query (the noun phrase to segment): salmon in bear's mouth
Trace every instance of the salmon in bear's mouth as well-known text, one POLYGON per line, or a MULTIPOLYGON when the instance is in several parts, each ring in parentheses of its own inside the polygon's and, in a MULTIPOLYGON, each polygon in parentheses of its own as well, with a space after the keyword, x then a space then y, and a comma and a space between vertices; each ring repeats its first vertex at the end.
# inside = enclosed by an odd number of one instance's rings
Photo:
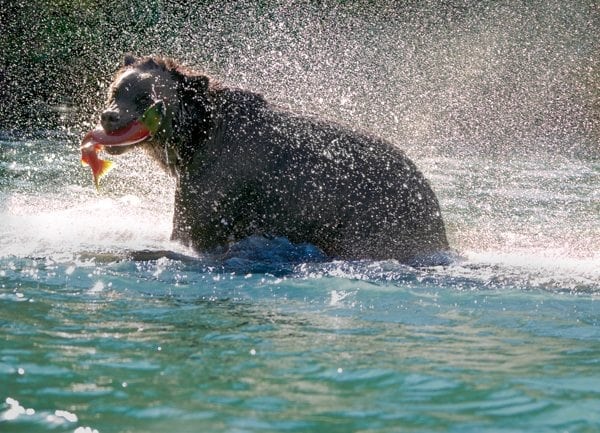
POLYGON ((83 138, 81 147, 83 148, 86 142, 94 142, 106 146, 126 146, 138 143, 150 137, 151 133, 150 129, 143 123, 139 120, 136 119, 125 126, 114 131, 107 132, 100 126, 88 132, 83 138))
POLYGON ((130 146, 141 142, 152 136, 158 129, 162 120, 164 109, 162 101, 158 101, 146 110, 140 118, 134 120, 122 128, 107 133, 100 125, 88 132, 83 138, 80 146, 81 154, 81 160, 83 165, 89 165, 92 170, 94 184, 98 189, 98 182, 112 167, 112 162, 100 159, 97 154, 106 147, 121 147, 130 146))

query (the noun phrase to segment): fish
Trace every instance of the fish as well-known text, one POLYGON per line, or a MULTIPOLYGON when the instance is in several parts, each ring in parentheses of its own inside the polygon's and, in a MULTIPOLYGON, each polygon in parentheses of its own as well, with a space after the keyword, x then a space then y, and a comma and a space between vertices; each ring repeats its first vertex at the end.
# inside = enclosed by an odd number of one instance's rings
POLYGON ((88 165, 92 170, 94 184, 97 191, 99 188, 99 180, 113 168, 113 163, 108 160, 99 159, 98 154, 104 147, 104 146, 91 140, 81 147, 81 159, 82 165, 88 165))
POLYGON ((106 146, 114 147, 119 146, 128 146, 142 142, 157 132, 164 116, 164 105, 162 101, 157 101, 146 110, 140 118, 134 120, 122 128, 107 133, 102 126, 98 125, 92 130, 86 133, 81 142, 80 148, 81 152, 81 163, 91 167, 95 188, 99 189, 99 180, 110 171, 113 166, 112 162, 98 157, 98 153, 106 146))
POLYGON ((88 132, 83 138, 82 143, 89 142, 95 142, 102 145, 109 146, 127 146, 136 144, 147 139, 151 135, 151 131, 146 127, 144 123, 139 120, 134 120, 122 128, 106 133, 102 126, 98 126, 94 129, 88 132))
POLYGON ((106 133, 100 125, 85 135, 80 146, 82 164, 90 166, 92 172, 95 188, 99 190, 99 180, 112 169, 114 164, 108 160, 104 160, 98 157, 98 153, 106 146, 127 146, 135 144, 147 139, 150 135, 150 131, 139 120, 135 120, 119 130, 106 133))

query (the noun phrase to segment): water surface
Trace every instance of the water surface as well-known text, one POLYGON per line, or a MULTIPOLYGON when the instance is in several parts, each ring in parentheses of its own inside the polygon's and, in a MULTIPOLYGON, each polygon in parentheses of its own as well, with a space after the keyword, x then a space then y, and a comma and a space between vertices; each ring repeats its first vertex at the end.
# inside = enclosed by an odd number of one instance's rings
POLYGON ((88 168, 80 167, 75 143, 58 134, 34 140, 6 139, 0 140, 0 430, 4 432, 255 432, 262 431, 319 432, 516 432, 594 432, 600 430, 600 232, 599 162, 547 154, 466 155, 434 154, 418 149, 408 149, 439 195, 451 242, 461 257, 449 266, 417 269, 390 262, 314 260, 319 256, 310 246, 293 246, 283 239, 246 241, 226 260, 196 254, 169 240, 174 183, 142 155, 135 153, 116 159, 117 167, 103 181, 99 194, 94 190, 88 168))

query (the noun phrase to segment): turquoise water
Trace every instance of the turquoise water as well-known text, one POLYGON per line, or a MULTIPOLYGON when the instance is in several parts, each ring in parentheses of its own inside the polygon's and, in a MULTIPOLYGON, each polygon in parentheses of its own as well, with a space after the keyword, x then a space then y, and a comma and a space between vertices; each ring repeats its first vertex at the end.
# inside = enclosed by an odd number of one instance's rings
POLYGON ((225 259, 197 255, 169 241, 173 182, 137 152, 114 160, 117 164, 96 194, 88 169, 79 165, 76 143, 58 134, 34 140, 0 139, 0 432, 200 432, 600 432, 600 166, 598 162, 543 154, 469 155, 429 154, 423 149, 407 150, 430 179, 439 197, 452 244, 460 255, 451 266, 415 269, 392 262, 322 262, 310 246, 292 246, 283 239, 249 239, 225 259))

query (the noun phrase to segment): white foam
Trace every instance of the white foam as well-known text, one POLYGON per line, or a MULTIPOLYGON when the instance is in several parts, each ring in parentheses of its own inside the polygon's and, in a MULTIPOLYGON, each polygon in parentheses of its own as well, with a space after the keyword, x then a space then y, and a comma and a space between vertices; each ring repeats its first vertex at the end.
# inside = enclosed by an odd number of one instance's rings
POLYGON ((100 249, 164 248, 170 238, 172 211, 161 206, 151 208, 148 201, 134 195, 95 197, 80 190, 80 194, 33 196, 35 195, 10 195, 5 201, 5 207, 0 212, 0 217, 3 223, 0 229, 0 255, 32 256, 37 255, 47 256, 58 253, 75 252, 89 248, 100 249))
POLYGON ((525 251, 511 252, 487 251, 481 252, 468 252, 465 254, 471 262, 483 264, 500 264, 525 270, 535 270, 538 272, 546 272, 555 274, 570 273, 589 277, 589 278, 598 280, 600 285, 600 252, 588 257, 580 257, 569 255, 565 251, 557 250, 535 250, 527 252, 525 251))

